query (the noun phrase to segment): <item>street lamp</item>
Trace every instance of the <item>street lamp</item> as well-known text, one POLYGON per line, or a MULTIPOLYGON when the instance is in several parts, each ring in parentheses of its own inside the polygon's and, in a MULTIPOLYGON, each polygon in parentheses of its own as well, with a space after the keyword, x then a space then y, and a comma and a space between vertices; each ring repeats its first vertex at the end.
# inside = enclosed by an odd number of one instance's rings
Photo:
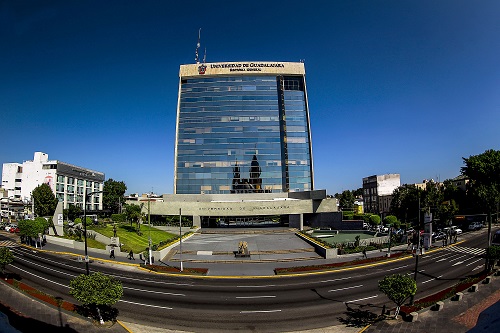
POLYGON ((83 204, 84 222, 83 220, 84 228, 84 239, 85 255, 86 271, 86 275, 89 275, 89 262, 87 246, 87 236, 86 215, 86 210, 87 196, 89 199, 93 195, 99 193, 103 193, 102 189, 101 191, 96 191, 85 194, 84 193, 83 204))

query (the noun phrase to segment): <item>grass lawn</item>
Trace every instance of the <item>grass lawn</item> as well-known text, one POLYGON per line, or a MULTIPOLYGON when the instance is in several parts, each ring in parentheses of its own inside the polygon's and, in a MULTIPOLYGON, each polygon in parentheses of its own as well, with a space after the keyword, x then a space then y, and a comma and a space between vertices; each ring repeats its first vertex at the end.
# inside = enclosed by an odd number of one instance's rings
POLYGON ((101 249, 106 249, 106 244, 102 243, 90 238, 87 238, 87 246, 92 248, 101 249))
MULTIPOLYGON (((136 227, 135 222, 132 227, 128 224, 121 224, 117 225, 117 237, 119 237, 121 243, 125 244, 128 248, 132 249, 135 254, 144 251, 149 245, 149 235, 151 235, 152 244, 157 244, 161 241, 165 241, 175 237, 176 235, 151 227, 150 229, 148 225, 141 225, 140 228, 142 235, 138 235, 135 228, 136 227)), ((97 227, 90 227, 88 228, 108 237, 113 237, 113 224, 107 224, 105 228, 97 227)))

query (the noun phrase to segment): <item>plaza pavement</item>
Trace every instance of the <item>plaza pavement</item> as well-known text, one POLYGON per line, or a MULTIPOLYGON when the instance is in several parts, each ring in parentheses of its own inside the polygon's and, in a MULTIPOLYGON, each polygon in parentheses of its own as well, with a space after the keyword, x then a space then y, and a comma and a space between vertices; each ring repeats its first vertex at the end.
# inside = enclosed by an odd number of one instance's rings
MULTIPOLYGON (((209 275, 226 276, 237 276, 274 275, 274 268, 347 261, 361 258, 361 254, 343 255, 333 259, 322 259, 308 249, 309 245, 297 237, 289 230, 284 229, 268 233, 244 232, 244 230, 219 233, 208 230, 204 233, 198 234, 183 243, 183 267, 209 267, 209 275), (237 250, 238 241, 247 241, 252 258, 235 258, 231 251, 237 250), (252 252, 255 252, 256 260, 252 252)), ((306 331, 310 333, 365 332, 375 333, 382 332, 466 332, 477 322, 477 315, 484 310, 484 323, 480 320, 473 332, 482 333, 479 326, 490 327, 499 321, 489 314, 500 307, 499 294, 500 278, 495 278, 491 284, 481 286, 478 293, 469 293, 464 296, 464 302, 448 302, 443 311, 436 313, 429 311, 423 312, 416 323, 408 323, 401 320, 386 320, 375 323, 368 327, 348 327, 342 325, 306 331)), ((0 283, 0 312, 7 314, 12 323, 16 321, 32 324, 52 332, 98 332, 103 330, 85 319, 65 312, 30 298, 4 283, 0 283)), ((181 331, 168 330, 145 326, 125 321, 120 321, 105 331, 112 332, 155 333, 159 332, 176 333, 181 331)), ((112 260, 107 256, 94 252, 89 248, 89 256, 101 264, 110 265, 120 269, 136 269, 138 258, 134 261, 121 257, 112 260)), ((84 252, 47 243, 43 250, 74 258, 83 255, 84 252)), ((173 257, 158 261, 154 264, 179 265, 179 254, 174 252, 173 257)), ((11 328, 0 315, 0 332, 7 332, 11 328)), ((385 251, 372 251, 367 253, 368 257, 385 256, 385 251)), ((402 246, 392 250, 395 252, 406 247, 402 246)), ((0 235, 10 235, 0 231, 0 235)))

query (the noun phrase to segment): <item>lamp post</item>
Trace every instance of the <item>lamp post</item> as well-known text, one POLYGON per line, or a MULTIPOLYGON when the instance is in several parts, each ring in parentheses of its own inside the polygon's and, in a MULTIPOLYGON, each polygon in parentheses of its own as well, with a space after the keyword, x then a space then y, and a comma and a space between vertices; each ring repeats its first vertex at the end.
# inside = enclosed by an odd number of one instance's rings
MULTIPOLYGON (((415 283, 417 283, 418 263, 418 261, 421 249, 420 246, 420 225, 421 221, 420 214, 421 216, 420 200, 420 196, 419 194, 418 207, 418 227, 416 233, 417 231, 417 243, 415 251, 415 257, 416 257, 414 273, 414 279, 415 283)), ((410 300, 410 304, 413 305, 414 303, 414 295, 412 295, 410 300)))
POLYGON ((83 204, 84 222, 83 220, 84 228, 84 239, 85 255, 86 271, 86 275, 89 275, 89 262, 87 246, 87 235, 86 216, 86 212, 87 196, 89 199, 93 195, 99 193, 103 193, 102 189, 101 191, 96 191, 88 193, 84 193, 83 204))
POLYGON ((182 254, 182 217, 181 208, 179 208, 179 242, 179 251, 180 265, 180 269, 181 273, 183 271, 182 254))

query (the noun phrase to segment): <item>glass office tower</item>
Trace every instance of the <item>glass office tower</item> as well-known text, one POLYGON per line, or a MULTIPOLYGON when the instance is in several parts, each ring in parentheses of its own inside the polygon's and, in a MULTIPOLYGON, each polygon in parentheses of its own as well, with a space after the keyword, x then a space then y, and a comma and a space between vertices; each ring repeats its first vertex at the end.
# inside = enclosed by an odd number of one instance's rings
POLYGON ((182 65, 180 69, 180 78, 177 116, 174 190, 175 194, 278 193, 313 190, 313 171, 310 127, 304 69, 304 63, 274 62, 231 62, 182 65))

